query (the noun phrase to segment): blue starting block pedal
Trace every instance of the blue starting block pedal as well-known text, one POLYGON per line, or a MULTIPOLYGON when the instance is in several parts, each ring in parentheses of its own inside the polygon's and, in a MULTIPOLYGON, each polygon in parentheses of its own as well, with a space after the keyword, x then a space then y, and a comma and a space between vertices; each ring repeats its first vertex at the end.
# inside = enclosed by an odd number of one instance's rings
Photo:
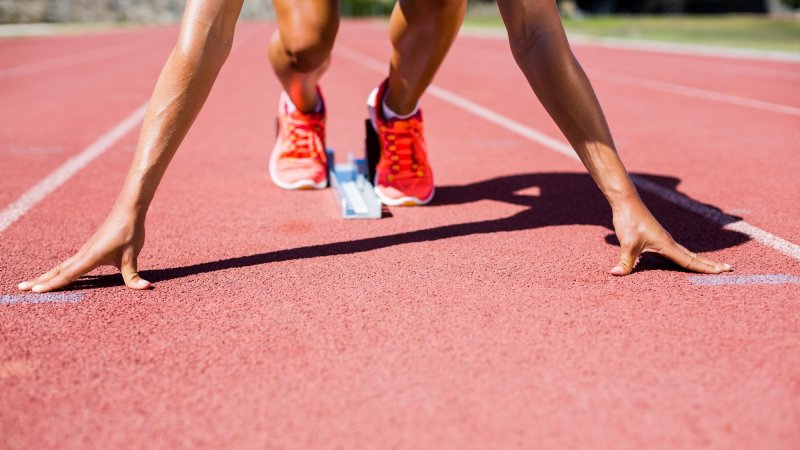
POLYGON ((369 120, 365 120, 366 135, 365 146, 365 158, 357 159, 350 152, 347 162, 336 164, 333 149, 326 149, 326 159, 328 163, 328 178, 344 219, 380 219, 382 215, 382 204, 375 193, 372 181, 375 176, 375 168, 380 155, 380 145, 376 134, 369 120))
POLYGON ((381 202, 376 195, 372 184, 368 179, 369 173, 367 161, 363 159, 355 159, 351 152, 348 156, 348 161, 344 163, 335 163, 333 149, 326 149, 326 155, 329 162, 329 182, 340 206, 342 217, 346 219, 380 219, 382 212, 381 202))

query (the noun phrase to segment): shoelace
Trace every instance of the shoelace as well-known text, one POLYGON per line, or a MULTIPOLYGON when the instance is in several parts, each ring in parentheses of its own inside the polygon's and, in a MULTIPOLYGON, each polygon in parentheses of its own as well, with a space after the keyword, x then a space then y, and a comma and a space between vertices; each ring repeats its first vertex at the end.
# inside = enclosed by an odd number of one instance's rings
POLYGON ((405 178, 420 177, 425 176, 425 155, 423 150, 418 147, 417 143, 422 135, 422 123, 417 120, 395 120, 389 125, 381 126, 380 135, 383 141, 384 157, 391 162, 390 168, 391 172, 388 176, 388 181, 405 178))
POLYGON ((325 152, 323 141, 324 139, 323 132, 322 118, 312 115, 306 115, 301 119, 289 118, 286 123, 287 125, 287 132, 290 142, 289 150, 282 156, 301 159, 306 158, 312 158, 323 160, 324 150, 325 152))

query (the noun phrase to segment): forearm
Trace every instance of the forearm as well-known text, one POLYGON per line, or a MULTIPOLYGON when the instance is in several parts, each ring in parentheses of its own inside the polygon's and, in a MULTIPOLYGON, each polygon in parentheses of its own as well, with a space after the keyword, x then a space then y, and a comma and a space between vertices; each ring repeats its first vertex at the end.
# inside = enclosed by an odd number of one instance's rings
POLYGON ((142 223, 158 186, 170 162, 205 102, 220 70, 230 51, 236 22, 241 6, 241 0, 213 0, 191 1, 187 2, 178 42, 169 57, 158 79, 146 113, 135 155, 123 188, 115 204, 114 210, 133 217, 138 222, 142 223))
POLYGON ((143 219, 158 186, 171 160, 199 112, 207 97, 224 59, 224 54, 221 49, 208 49, 206 45, 199 45, 186 51, 177 46, 170 55, 157 83, 144 120, 135 156, 122 191, 117 200, 115 207, 123 209, 143 219))
POLYGON ((540 101, 562 131, 601 190, 612 204, 618 199, 635 196, 636 190, 616 152, 615 146, 604 115, 590 83, 571 51, 553 1, 525 0, 521 1, 499 0, 499 4, 508 29, 510 42, 515 59, 540 101))

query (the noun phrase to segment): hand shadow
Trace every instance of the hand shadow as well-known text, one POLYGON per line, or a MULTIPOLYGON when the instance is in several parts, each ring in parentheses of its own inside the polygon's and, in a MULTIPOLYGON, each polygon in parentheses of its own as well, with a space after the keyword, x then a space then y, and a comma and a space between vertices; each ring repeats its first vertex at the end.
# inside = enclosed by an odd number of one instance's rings
MULTIPOLYGON (((505 218, 448 225, 382 236, 294 248, 200 263, 179 267, 141 271, 142 278, 157 282, 235 268, 241 268, 283 261, 359 253, 392 246, 479 234, 517 231, 557 225, 597 225, 607 227, 612 232, 605 238, 608 243, 619 245, 613 232, 610 208, 589 175, 584 173, 533 173, 501 177, 466 185, 438 187, 435 199, 427 208, 465 204, 483 200, 492 200, 527 207, 523 211, 505 218)), ((723 229, 721 225, 640 189, 643 199, 655 216, 677 241, 695 252, 706 252, 737 246, 749 240, 748 236, 735 231, 723 229)), ((71 290, 117 286, 122 284, 121 275, 84 276, 66 288, 71 290)), ((680 180, 672 177, 638 174, 636 177, 676 193, 680 180)), ((657 258, 643 258, 636 271, 659 269, 684 270, 678 266, 657 258)), ((725 215, 716 207, 706 205, 718 212, 730 222, 740 219, 725 215)))

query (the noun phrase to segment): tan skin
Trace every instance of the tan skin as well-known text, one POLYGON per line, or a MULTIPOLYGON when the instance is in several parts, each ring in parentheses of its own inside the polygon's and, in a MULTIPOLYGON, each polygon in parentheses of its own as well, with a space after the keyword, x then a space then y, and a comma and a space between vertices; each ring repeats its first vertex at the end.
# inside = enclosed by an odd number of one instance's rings
MULTIPOLYGON (((186 6, 178 42, 169 57, 158 80, 145 117, 135 157, 123 187, 109 215, 90 239, 71 257, 39 277, 20 283, 19 289, 45 293, 63 287, 97 267, 110 265, 119 268, 127 287, 135 289, 148 289, 152 284, 139 276, 137 260, 145 240, 145 220, 148 209, 167 167, 204 103, 217 76, 230 51, 236 23, 243 0, 188 0, 186 6)), ((401 115, 412 111, 442 62, 460 27, 466 7, 464 0, 401 0, 395 7, 390 23, 390 32, 393 48, 389 70, 390 90, 386 100, 389 107, 401 115)), ((338 2, 331 0, 275 0, 274 4, 278 22, 278 30, 270 41, 269 58, 283 87, 298 108, 305 111, 313 110, 317 103, 315 87, 330 63, 330 54, 339 24, 338 2)))
MULTIPOLYGON (((112 265, 119 269, 127 287, 146 290, 152 284, 138 275, 137 258, 145 239, 145 216, 160 181, 170 161, 201 108, 221 67, 230 51, 235 26, 242 0, 190 0, 187 4, 179 40, 159 77, 143 126, 134 160, 122 190, 106 220, 76 254, 39 277, 19 284, 19 289, 46 292, 63 287, 99 266, 112 265)), ((615 231, 621 244, 620 260, 609 272, 614 275, 629 275, 642 252, 655 252, 692 271, 704 273, 719 273, 731 270, 730 266, 700 257, 678 244, 660 225, 641 201, 618 155, 604 116, 589 81, 570 50, 554 2, 550 0, 497 0, 509 34, 513 54, 539 99, 564 133, 611 206, 615 231)), ((463 18, 465 3, 461 0, 413 0, 399 2, 391 16, 390 33, 394 48, 391 58, 388 106, 400 114, 410 112, 430 83, 452 42, 463 18)), ((305 111, 313 110, 317 103, 315 87, 330 62, 330 55, 339 22, 337 5, 325 0, 274 1, 278 20, 278 30, 271 40, 269 56, 279 80, 298 108, 305 111)))
POLYGON ((627 275, 631 272, 642 253, 650 252, 658 254, 689 270, 701 273, 716 274, 731 270, 731 266, 698 256, 674 241, 653 216, 641 200, 618 154, 604 115, 589 81, 570 49, 554 0, 497 0, 509 36, 509 40, 514 57, 540 101, 565 135, 611 206, 615 231, 621 246, 619 259, 609 272, 614 275, 627 275))

